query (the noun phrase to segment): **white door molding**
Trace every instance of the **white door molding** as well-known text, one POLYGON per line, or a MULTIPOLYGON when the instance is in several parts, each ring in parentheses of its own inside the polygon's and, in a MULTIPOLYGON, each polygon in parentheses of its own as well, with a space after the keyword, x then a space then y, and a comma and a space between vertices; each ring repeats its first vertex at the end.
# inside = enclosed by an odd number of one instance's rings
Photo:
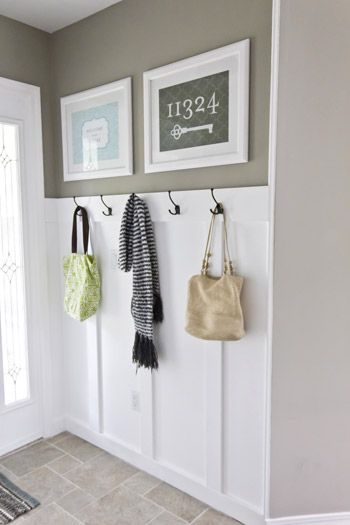
POLYGON ((266 365, 265 422, 265 440, 264 444, 265 466, 264 495, 264 514, 267 520, 270 516, 270 483, 271 429, 271 392, 272 370, 272 351, 273 329, 273 288, 274 266, 274 231, 275 209, 275 190, 276 168, 277 142, 278 87, 279 57, 280 29, 280 14, 281 0, 273 0, 272 21, 271 64, 270 99, 269 138, 269 167, 268 171, 269 191, 269 236, 268 303, 268 321, 266 365))
POLYGON ((22 227, 25 269, 27 320, 27 329, 30 363, 30 374, 32 386, 31 401, 2 412, 4 428, 7 427, 7 435, 4 439, 0 452, 4 453, 49 433, 52 426, 53 415, 52 410, 52 372, 47 322, 48 306, 46 263, 46 246, 44 204, 43 157, 41 116, 40 88, 35 86, 0 77, 0 88, 2 95, 2 104, 0 110, 1 121, 17 123, 19 131, 19 171, 21 183, 22 227), (21 418, 24 425, 16 426, 15 418, 21 418), (12 432, 11 427, 18 429, 12 432))

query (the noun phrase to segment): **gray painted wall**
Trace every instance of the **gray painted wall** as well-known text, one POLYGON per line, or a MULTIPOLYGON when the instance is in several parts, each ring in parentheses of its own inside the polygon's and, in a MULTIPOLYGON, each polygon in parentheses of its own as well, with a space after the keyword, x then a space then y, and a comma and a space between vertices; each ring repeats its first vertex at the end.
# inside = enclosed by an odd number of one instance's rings
POLYGON ((271 18, 271 0, 125 0, 120 3, 53 34, 55 137, 55 168, 54 177, 46 173, 47 195, 60 196, 119 193, 216 187, 262 185, 267 183, 271 18), (250 162, 245 164, 144 175, 143 146, 143 125, 142 72, 169 63, 243 39, 251 37, 250 155, 250 162), (133 76, 134 146, 134 176, 65 183, 63 181, 59 97, 123 78, 127 76, 133 76))
POLYGON ((350 485, 350 387, 349 372, 350 310, 349 306, 350 288, 350 146, 349 58, 350 40, 350 2, 345 0, 282 0, 276 199, 275 234, 274 316, 272 406, 271 508, 273 517, 301 514, 350 511, 349 489, 350 485))
POLYGON ((45 192, 48 194, 52 193, 52 182, 54 177, 53 166, 51 94, 50 95, 51 83, 51 59, 50 36, 44 32, 2 16, 0 16, 0 76, 23 82, 40 86, 41 93, 43 131, 44 164, 45 176, 45 192))

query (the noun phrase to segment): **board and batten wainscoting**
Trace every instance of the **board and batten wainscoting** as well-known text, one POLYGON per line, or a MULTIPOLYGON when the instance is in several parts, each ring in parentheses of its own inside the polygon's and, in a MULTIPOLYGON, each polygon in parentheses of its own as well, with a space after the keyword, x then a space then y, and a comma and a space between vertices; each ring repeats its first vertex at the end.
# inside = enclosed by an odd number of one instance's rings
MULTIPOLYGON (((268 187, 216 189, 215 198, 223 203, 227 213, 231 254, 238 271, 245 279, 242 297, 247 335, 239 342, 202 341, 187 334, 184 329, 186 305, 187 283, 191 275, 199 274, 211 215, 209 210, 214 204, 209 190, 175 192, 171 195, 181 207, 181 215, 171 216, 168 211, 172 206, 166 193, 152 193, 141 195, 147 201, 154 226, 160 269, 161 288, 164 307, 164 321, 156 330, 160 359, 160 369, 155 374, 141 368, 136 375, 132 357, 134 327, 130 312, 132 289, 132 275, 120 272, 117 264, 119 231, 122 214, 128 195, 105 196, 105 200, 113 209, 113 216, 107 218, 102 212, 104 208, 99 197, 81 197, 76 201, 88 210, 92 226, 92 245, 99 264, 102 280, 102 305, 97 315, 82 323, 70 319, 63 311, 63 287, 62 257, 70 252, 73 199, 46 199, 46 224, 49 280, 51 341, 55 355, 55 381, 63 385, 64 397, 55 401, 61 404, 65 428, 248 525, 264 524, 266 433, 266 397, 268 393, 267 347, 268 309, 268 187), (61 330, 62 339, 53 336, 61 330)), ((219 274, 222 262, 222 216, 214 240, 213 270, 219 274)))

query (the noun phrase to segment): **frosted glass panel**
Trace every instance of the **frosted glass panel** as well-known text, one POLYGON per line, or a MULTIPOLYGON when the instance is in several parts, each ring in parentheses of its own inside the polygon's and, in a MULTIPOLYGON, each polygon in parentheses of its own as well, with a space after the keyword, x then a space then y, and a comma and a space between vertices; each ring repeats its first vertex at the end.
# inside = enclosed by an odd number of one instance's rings
POLYGON ((29 381, 26 324, 25 291, 22 233, 22 221, 21 210, 19 162, 18 125, 0 122, 0 320, 2 365, 4 400, 6 406, 29 398, 29 381))

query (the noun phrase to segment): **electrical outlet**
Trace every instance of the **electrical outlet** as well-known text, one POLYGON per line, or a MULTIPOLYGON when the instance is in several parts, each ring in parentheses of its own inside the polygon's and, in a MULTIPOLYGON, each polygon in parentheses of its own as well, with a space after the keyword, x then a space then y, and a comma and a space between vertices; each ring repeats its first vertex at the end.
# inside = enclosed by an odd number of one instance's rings
POLYGON ((140 396, 138 391, 134 390, 132 390, 131 393, 131 406, 132 410, 139 412, 140 410, 140 396))

